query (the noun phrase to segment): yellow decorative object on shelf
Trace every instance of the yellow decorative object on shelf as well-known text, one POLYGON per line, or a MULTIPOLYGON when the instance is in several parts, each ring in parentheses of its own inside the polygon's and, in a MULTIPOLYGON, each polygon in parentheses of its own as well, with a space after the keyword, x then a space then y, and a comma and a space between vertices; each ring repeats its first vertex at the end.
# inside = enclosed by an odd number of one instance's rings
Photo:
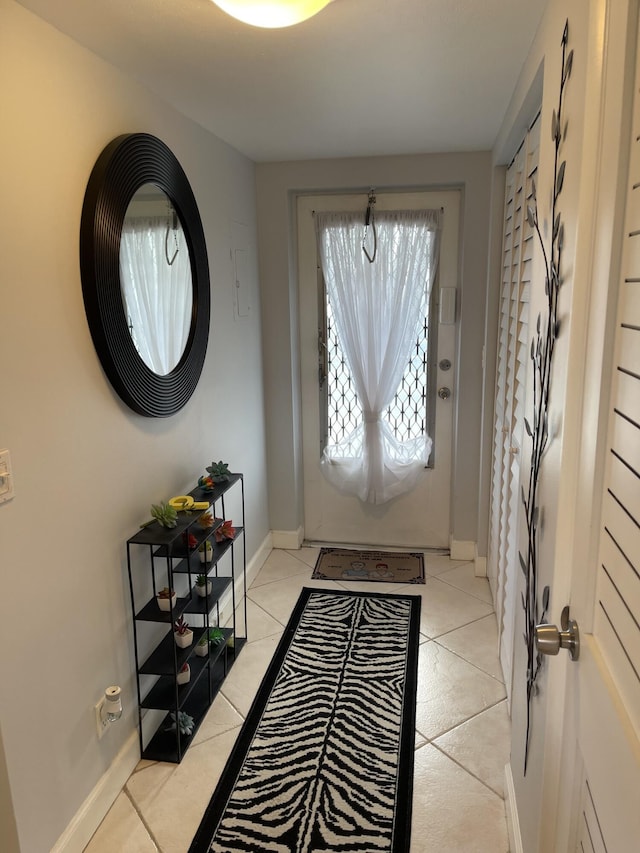
POLYGON ((176 511, 199 510, 205 510, 209 508, 209 503, 205 501, 195 501, 193 497, 186 495, 172 497, 168 502, 176 511))

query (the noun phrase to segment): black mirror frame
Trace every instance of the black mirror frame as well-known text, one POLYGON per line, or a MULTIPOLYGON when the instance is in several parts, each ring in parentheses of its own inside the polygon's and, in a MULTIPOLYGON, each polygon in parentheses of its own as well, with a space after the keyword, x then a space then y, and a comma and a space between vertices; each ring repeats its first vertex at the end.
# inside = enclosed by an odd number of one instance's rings
POLYGON ((159 139, 149 134, 135 133, 118 136, 104 150, 96 162, 88 183, 83 205, 80 232, 80 266, 85 311, 95 348, 107 377, 122 400, 137 413, 149 417, 168 417, 182 409, 195 390, 203 368, 209 336, 210 312, 210 280, 205 237, 196 201, 185 173, 170 149, 159 139), (127 208, 135 192, 146 183, 156 184, 170 199, 181 221, 190 254, 193 294, 191 326, 183 355, 177 366, 166 376, 155 374, 139 356, 129 332, 121 290, 120 273, 120 241, 127 208))

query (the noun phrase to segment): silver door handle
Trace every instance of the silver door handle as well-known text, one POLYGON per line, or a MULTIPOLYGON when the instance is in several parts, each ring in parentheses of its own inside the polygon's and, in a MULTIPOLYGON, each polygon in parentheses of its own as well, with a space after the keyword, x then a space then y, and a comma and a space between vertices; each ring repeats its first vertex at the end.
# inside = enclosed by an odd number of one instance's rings
POLYGON ((578 625, 575 620, 569 618, 569 610, 568 606, 563 609, 561 623, 563 630, 559 630, 555 625, 541 624, 535 626, 535 640, 537 649, 541 654, 552 655, 557 655, 560 649, 564 648, 568 650, 572 661, 579 660, 580 642, 578 625))
POLYGON ((451 392, 449 388, 447 387, 442 387, 438 389, 438 395, 442 400, 446 400, 451 396, 451 392))

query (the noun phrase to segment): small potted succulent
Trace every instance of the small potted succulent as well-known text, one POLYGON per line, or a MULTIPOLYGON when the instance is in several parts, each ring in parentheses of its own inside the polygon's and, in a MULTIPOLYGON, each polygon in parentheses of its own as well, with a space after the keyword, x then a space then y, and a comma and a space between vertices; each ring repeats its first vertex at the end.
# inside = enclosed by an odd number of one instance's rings
POLYGON ((229 481, 231 472, 229 470, 228 464, 221 460, 217 463, 213 462, 210 467, 209 465, 206 469, 210 477, 215 484, 221 483, 229 481))
POLYGON ((211 644, 216 645, 220 645, 224 640, 224 633, 219 627, 213 627, 209 629, 208 635, 208 639, 211 644))
POLYGON ((178 711, 177 718, 177 722, 175 713, 171 712, 170 717, 172 721, 170 725, 166 727, 167 731, 173 730, 177 727, 181 735, 190 735, 193 733, 194 725, 193 717, 182 711, 178 711))
POLYGON ((207 539, 208 540, 203 541, 198 548, 199 558, 201 563, 206 563, 211 562, 213 555, 213 547, 211 542, 207 539))
POLYGON ((169 529, 175 528, 177 524, 177 513, 174 507, 167 503, 159 503, 161 504, 151 506, 151 514, 153 519, 154 519, 162 526, 169 529))
POLYGON ((156 597, 159 609, 167 612, 174 608, 176 603, 176 592, 168 587, 164 587, 158 591, 156 597))
POLYGON ((211 581, 206 574, 199 574, 196 578, 196 591, 199 596, 205 598, 211 593, 212 585, 211 581))
POLYGON ((190 667, 188 663, 184 663, 178 673, 176 678, 178 685, 187 684, 190 680, 190 667))
POLYGON ((198 480, 198 487, 204 491, 209 492, 214 490, 216 485, 212 477, 208 475, 202 475, 198 480))
POLYGON ((233 539, 235 536, 235 529, 233 526, 232 520, 224 520, 221 526, 215 530, 215 540, 219 543, 227 539, 233 539))
POLYGON ((177 646, 181 648, 187 648, 193 641, 193 632, 182 616, 180 616, 174 623, 174 638, 177 646))
POLYGON ((212 511, 206 511, 198 520, 199 525, 202 529, 206 530, 210 529, 214 523, 214 517, 212 511))
POLYGON ((182 535, 182 542, 186 545, 187 549, 191 551, 191 550, 195 549, 198 543, 196 537, 192 534, 185 531, 182 535))
POLYGON ((206 657, 208 654, 209 640, 206 634, 204 634, 200 639, 196 645, 195 650, 196 655, 202 657, 206 657))

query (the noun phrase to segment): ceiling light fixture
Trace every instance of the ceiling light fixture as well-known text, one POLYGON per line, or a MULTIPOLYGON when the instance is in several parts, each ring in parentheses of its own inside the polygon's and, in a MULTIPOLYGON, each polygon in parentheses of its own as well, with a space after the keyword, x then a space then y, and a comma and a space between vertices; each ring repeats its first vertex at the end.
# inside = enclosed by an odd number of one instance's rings
POLYGON ((216 5, 229 15, 245 23, 255 26, 267 28, 284 28, 301 22, 317 14, 333 0, 212 0, 216 5))

